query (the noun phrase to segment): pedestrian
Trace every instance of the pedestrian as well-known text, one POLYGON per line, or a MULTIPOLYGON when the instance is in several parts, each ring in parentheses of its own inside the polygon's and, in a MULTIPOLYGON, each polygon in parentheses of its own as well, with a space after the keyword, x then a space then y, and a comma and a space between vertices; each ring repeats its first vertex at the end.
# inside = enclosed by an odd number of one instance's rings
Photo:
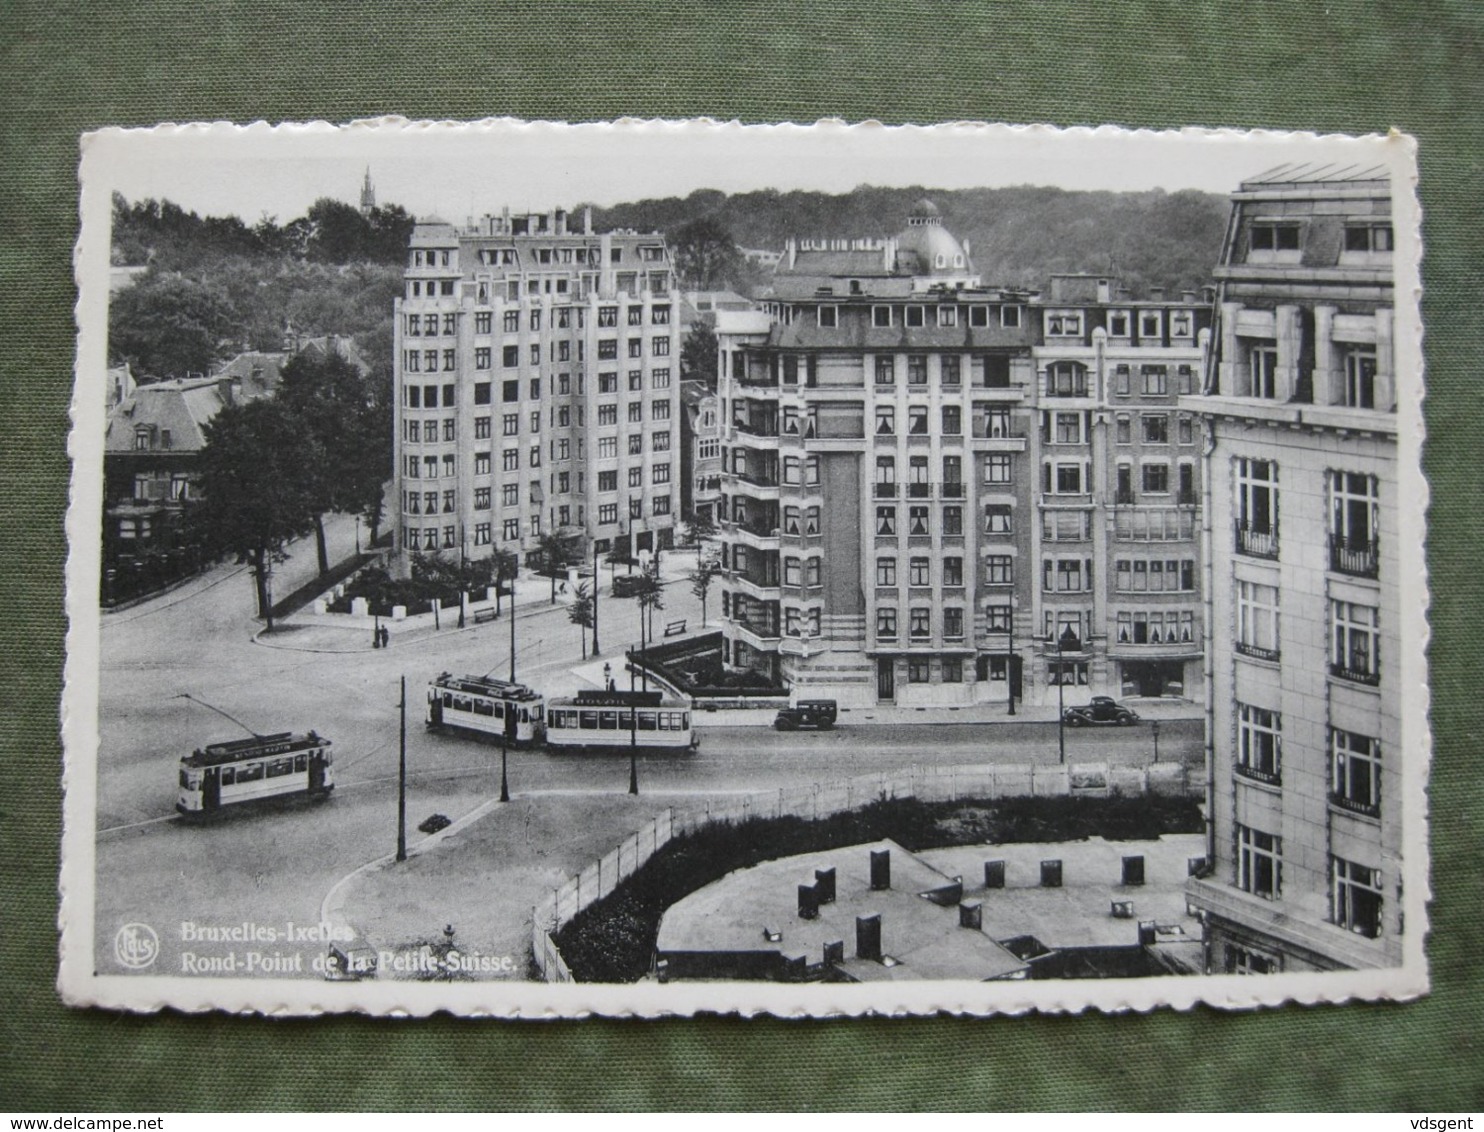
POLYGON ((381 644, 383 649, 389 647, 389 630, 383 625, 380 630, 381 644))

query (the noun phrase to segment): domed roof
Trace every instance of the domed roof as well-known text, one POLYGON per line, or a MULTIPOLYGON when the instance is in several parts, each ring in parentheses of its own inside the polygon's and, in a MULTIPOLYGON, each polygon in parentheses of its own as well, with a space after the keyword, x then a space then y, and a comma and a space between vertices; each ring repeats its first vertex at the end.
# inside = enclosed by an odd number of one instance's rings
POLYGON ((937 206, 928 198, 921 198, 914 205, 909 215, 912 219, 941 219, 941 213, 937 206))
POLYGON ((937 219, 927 222, 910 223, 897 237, 899 269, 917 275, 938 275, 942 274, 965 275, 971 273, 972 265, 963 246, 937 219))

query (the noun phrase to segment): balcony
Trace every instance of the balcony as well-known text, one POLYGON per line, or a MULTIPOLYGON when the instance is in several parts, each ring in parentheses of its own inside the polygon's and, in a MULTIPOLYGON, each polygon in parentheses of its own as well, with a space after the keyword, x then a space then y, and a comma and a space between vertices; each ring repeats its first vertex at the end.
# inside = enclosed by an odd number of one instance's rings
POLYGON ((1267 770, 1248 764, 1237 763, 1233 768, 1236 774, 1241 777, 1270 786, 1281 787, 1282 782, 1281 773, 1277 770, 1267 770))
POLYGON ((927 499, 932 497, 933 484, 926 482, 912 482, 907 485, 907 497, 910 499, 927 499))
POLYGON ((738 591, 764 601, 777 601, 781 596, 781 585, 777 574, 761 573, 756 574, 733 572, 730 576, 738 591))
POLYGON ((1370 686, 1379 686, 1379 673, 1374 667, 1362 668, 1357 668, 1337 663, 1330 663, 1330 674, 1335 677, 1350 682, 1370 686))
POLYGON ((941 494, 944 499, 960 499, 964 498, 966 493, 964 482, 946 482, 941 485, 941 494))
POLYGON ((1183 506, 1194 506, 1199 504, 1199 498, 1197 494, 1194 490, 1181 489, 1178 493, 1177 500, 1178 505, 1183 506))
POLYGON ((1330 568, 1336 572, 1359 577, 1374 579, 1378 577, 1378 545, 1376 539, 1348 539, 1341 535, 1330 533, 1330 568))
POLYGON ((1132 505, 1135 501, 1135 496, 1133 490, 1120 488, 1115 491, 1114 496, 1114 503, 1118 505, 1132 505))
POLYGON ((1235 548, 1237 553, 1259 558, 1278 559, 1278 534, 1276 526, 1260 529, 1238 520, 1235 525, 1235 548))
POLYGON ((898 498, 898 485, 894 482, 875 482, 873 491, 874 497, 878 499, 894 499, 898 498))
POLYGON ((1280 662, 1280 651, 1275 648, 1266 648, 1237 640, 1234 645, 1235 650, 1238 654, 1265 661, 1276 663, 1280 662))
POLYGON ((731 529, 739 544, 765 550, 777 550, 776 541, 780 532, 776 526, 769 526, 761 522, 743 522, 732 524, 731 529))
POLYGON ((1336 807, 1351 813, 1373 818, 1380 818, 1379 800, 1365 801, 1350 798, 1332 791, 1329 796, 1329 802, 1336 807))
POLYGON ((732 622, 737 637, 752 647, 768 651, 776 647, 780 639, 779 625, 775 622, 764 619, 749 620, 739 619, 732 622))
POLYGON ((740 419, 732 421, 732 427, 736 432, 751 436, 770 438, 777 438, 779 434, 777 418, 764 418, 762 419, 740 419))

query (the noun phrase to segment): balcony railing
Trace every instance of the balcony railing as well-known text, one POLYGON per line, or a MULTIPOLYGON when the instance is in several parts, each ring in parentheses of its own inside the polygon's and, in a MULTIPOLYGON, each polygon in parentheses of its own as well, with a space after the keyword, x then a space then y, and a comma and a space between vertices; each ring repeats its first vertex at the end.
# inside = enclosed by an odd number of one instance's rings
POLYGON ((1116 489, 1114 496, 1114 500, 1115 504, 1124 505, 1132 505, 1135 501, 1135 496, 1132 489, 1116 489))
POLYGON ((912 482, 907 485, 908 489, 908 498, 917 499, 931 498, 933 484, 925 482, 912 482))
POLYGON ((1235 525, 1235 546, 1237 552, 1246 555, 1274 559, 1278 558, 1278 534, 1276 526, 1268 529, 1259 529, 1239 521, 1235 525))
POLYGON ((876 482, 874 486, 874 497, 880 499, 895 499, 898 495, 898 485, 894 482, 876 482))
POLYGON ((1240 641, 1236 641, 1234 646, 1237 653, 1265 661, 1278 662, 1280 658, 1280 651, 1275 648, 1270 649, 1240 641))
POLYGON ((1379 684, 1379 672, 1372 668, 1363 669, 1350 667, 1346 665, 1337 663, 1331 663, 1330 668, 1331 675, 1351 682, 1374 686, 1379 684))
POLYGON ((1011 428, 981 418, 973 421, 972 428, 972 437, 976 439, 992 439, 1021 440, 1026 439, 1025 431, 1017 431, 1011 428))
POLYGON ((1281 786, 1281 773, 1276 770, 1269 771, 1249 764, 1237 763, 1234 768, 1236 773, 1242 777, 1273 786, 1281 786))
POLYGON ((735 472, 734 474, 738 480, 756 486, 774 488, 780 487, 779 480, 775 477, 744 472, 735 472))
POLYGON ((1333 571, 1361 577, 1374 578, 1378 577, 1378 546, 1376 540, 1350 539, 1331 533, 1330 538, 1330 564, 1333 571))
POLYGON ((965 497, 965 484, 962 482, 946 482, 942 484, 942 496, 946 499, 960 499, 965 497))
POLYGON ((1380 812, 1379 800, 1371 801, 1363 801, 1352 799, 1340 794, 1331 792, 1329 799, 1332 804, 1346 811, 1372 817, 1380 817, 1380 812))
POLYGON ((1181 489, 1178 493, 1177 500, 1178 505, 1189 506, 1197 505, 1199 501, 1197 494, 1194 490, 1181 489))
POLYGON ((773 438, 779 435, 778 424, 776 420, 769 420, 755 421, 744 419, 732 421, 733 427, 736 431, 750 435, 761 437, 773 438))

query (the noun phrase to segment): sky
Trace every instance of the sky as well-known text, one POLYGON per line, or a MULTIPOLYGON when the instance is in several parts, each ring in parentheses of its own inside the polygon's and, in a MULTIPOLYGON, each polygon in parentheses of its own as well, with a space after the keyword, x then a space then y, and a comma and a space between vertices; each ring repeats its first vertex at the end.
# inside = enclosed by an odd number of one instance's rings
POLYGON ((1241 181, 1286 162, 1375 163, 1378 142, 1334 136, 1097 130, 971 125, 884 127, 875 125, 743 126, 736 123, 620 122, 569 126, 497 120, 464 127, 385 120, 340 126, 190 125, 99 132, 84 139, 83 181, 87 190, 120 191, 127 199, 165 198, 202 215, 238 215, 250 224, 266 214, 281 223, 302 215, 320 196, 357 203, 363 174, 370 169, 379 203, 398 203, 417 216, 435 215, 456 222, 503 209, 539 211, 586 202, 606 206, 647 197, 684 196, 701 187, 736 192, 768 188, 846 192, 859 185, 959 188, 1034 184, 1076 189, 1233 191, 1241 181))

